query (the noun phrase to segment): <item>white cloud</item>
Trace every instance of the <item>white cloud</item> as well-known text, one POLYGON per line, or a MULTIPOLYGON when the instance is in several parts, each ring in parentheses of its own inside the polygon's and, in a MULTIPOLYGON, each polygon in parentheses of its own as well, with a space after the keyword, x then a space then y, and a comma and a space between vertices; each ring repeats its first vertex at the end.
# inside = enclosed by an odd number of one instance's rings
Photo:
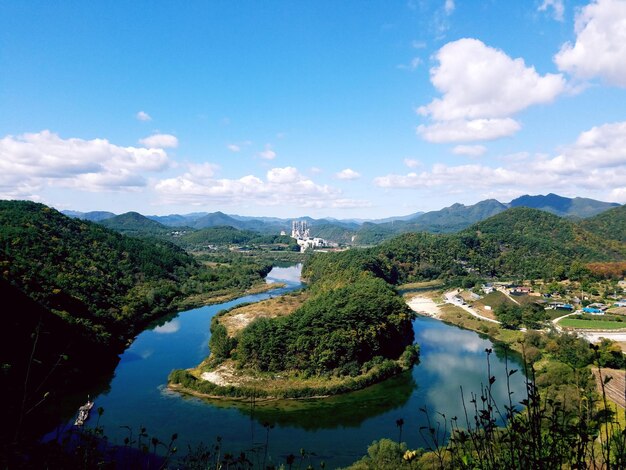
POLYGON ((430 171, 418 173, 412 172, 406 175, 396 175, 392 174, 375 178, 374 182, 376 186, 387 188, 430 188, 448 185, 461 184, 474 189, 486 188, 495 185, 508 185, 516 182, 520 176, 517 172, 501 168, 494 168, 478 165, 470 165, 450 166, 442 164, 435 164, 430 171))
POLYGON ((267 172, 267 181, 271 183, 295 183, 299 181, 303 180, 303 178, 296 168, 292 167, 285 167, 283 168, 273 168, 267 172))
POLYGON ((139 140, 139 143, 149 148, 174 148, 178 146, 178 139, 174 135, 168 134, 155 134, 139 140))
POLYGON ((487 148, 481 145, 457 145, 452 149, 452 153, 457 155, 476 156, 481 156, 486 152, 487 148))
POLYGON ((273 206, 289 204, 307 208, 335 208, 362 207, 367 206, 369 202, 350 199, 341 197, 341 191, 326 185, 320 185, 303 175, 295 167, 271 168, 267 173, 265 180, 253 175, 244 176, 238 179, 226 179, 206 178, 201 180, 191 171, 180 176, 161 180, 155 185, 155 189, 164 203, 171 203, 197 205, 203 205, 209 202, 230 205, 246 204, 248 206, 252 205, 273 206))
POLYGON ((212 178, 215 174, 219 167, 218 165, 207 163, 195 164, 191 163, 188 164, 189 172, 187 175, 187 177, 196 181, 200 181, 206 179, 212 178))
POLYGON ((623 187, 616 188, 611 191, 610 196, 610 201, 613 202, 618 202, 623 204, 626 203, 626 186, 621 186, 623 187))
POLYGON ((567 148, 559 155, 551 159, 543 157, 535 164, 539 169, 556 173, 564 176, 587 173, 604 168, 611 169, 626 168, 626 122, 618 122, 595 127, 580 134, 575 143, 567 148))
POLYGON ((574 143, 566 147, 556 156, 520 154, 501 159, 503 164, 497 167, 482 165, 451 165, 437 164, 427 171, 404 174, 391 174, 374 178, 375 185, 383 188, 438 189, 443 192, 454 193, 461 191, 471 191, 473 196, 477 192, 491 198, 498 194, 504 195, 543 192, 557 192, 562 194, 584 195, 598 199, 624 201, 626 174, 626 121, 598 126, 581 133, 574 143))
POLYGON ((16 137, 10 135, 0 139, 0 197, 22 197, 31 199, 35 197, 37 192, 47 187, 66 187, 89 191, 112 190, 129 190, 147 185, 142 173, 164 170, 170 163, 165 150, 117 146, 104 139, 85 140, 76 138, 63 139, 54 133, 45 130, 38 133, 27 133, 16 137))
POLYGON ((465 38, 444 45, 436 54, 439 65, 431 69, 431 82, 443 96, 419 108, 418 113, 432 120, 433 124, 420 126, 417 131, 427 140, 434 142, 444 142, 489 140, 513 134, 521 128, 510 116, 532 105, 550 102, 565 90, 565 81, 560 74, 539 75, 533 67, 527 67, 522 58, 512 59, 500 50, 487 46, 477 39, 465 38))
POLYGON ((349 168, 346 168, 335 174, 335 177, 342 180, 354 180, 360 178, 361 175, 357 172, 349 168))
POLYGON ((559 21, 563 21, 564 17, 564 7, 563 0, 544 0, 542 4, 538 7, 538 11, 548 11, 548 9, 552 9, 553 16, 555 20, 559 21))
POLYGON ((152 117, 147 113, 143 111, 140 111, 136 113, 136 119, 142 121, 151 121, 152 119, 152 117))
POLYGON ((272 146, 270 144, 266 144, 265 149, 264 151, 258 153, 258 157, 259 156, 264 159, 271 160, 272 160, 277 156, 276 152, 272 150, 272 146))
POLYGON ((239 145, 235 144, 228 144, 227 147, 231 152, 239 152, 241 151, 241 147, 239 145))
POLYGON ((462 120, 443 121, 428 125, 421 125, 417 127, 417 133, 421 135, 426 141, 435 143, 466 142, 492 140, 512 135, 518 131, 521 127, 517 121, 511 118, 506 118, 502 119, 484 119, 462 120))
POLYGON ((421 166, 421 162, 418 160, 409 158, 405 158, 404 161, 404 163, 407 167, 412 168, 416 168, 420 166, 421 166))
POLYGON ((610 84, 626 88, 626 2, 622 0, 596 0, 585 7, 577 14, 575 24, 576 40, 575 44, 565 43, 554 58, 559 70, 564 71, 577 78, 585 80, 598 77, 610 84))
POLYGON ((450 15, 451 14, 452 14, 455 9, 455 4, 454 0, 445 0, 444 9, 446 14, 450 15))
POLYGON ((437 55, 440 65, 431 70, 431 82, 443 95, 443 99, 435 99, 428 105, 419 109, 420 113, 439 121, 446 121, 460 119, 499 118, 509 116, 534 104, 548 103, 565 89, 565 81, 561 75, 547 74, 541 77, 532 66, 527 68, 522 58, 512 59, 503 52, 487 46, 477 39, 462 39, 447 44, 440 49, 437 55))

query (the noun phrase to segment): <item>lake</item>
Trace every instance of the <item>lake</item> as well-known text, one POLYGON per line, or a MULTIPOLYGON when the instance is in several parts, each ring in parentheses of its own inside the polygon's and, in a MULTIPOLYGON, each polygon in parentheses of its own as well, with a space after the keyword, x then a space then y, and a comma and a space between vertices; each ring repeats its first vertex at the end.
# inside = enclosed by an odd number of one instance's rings
MULTIPOLYGON (((141 333, 122 355, 113 375, 95 398, 96 406, 105 410, 99 422, 112 444, 122 445, 129 432, 125 426, 130 426, 135 436, 140 426, 144 426, 149 434, 165 441, 174 433, 178 433, 178 447, 183 455, 188 445, 213 444, 220 435, 224 451, 236 454, 244 450, 263 458, 265 443, 268 439, 268 462, 278 465, 291 453, 300 457, 300 449, 315 453, 314 462, 325 461, 328 468, 347 465, 366 453, 367 447, 373 440, 385 437, 397 440, 399 436, 398 419, 403 419, 402 439, 412 448, 425 446, 418 429, 426 424, 426 416, 419 408, 428 410, 433 420, 441 419, 437 412, 445 414, 447 418, 464 416, 460 388, 464 390, 466 403, 469 407, 470 392, 480 394, 480 386, 488 382, 486 348, 495 349, 490 358, 492 374, 497 377, 493 392, 499 404, 504 404, 507 397, 505 363, 502 350, 474 332, 461 329, 430 318, 420 317, 414 321, 415 340, 421 345, 421 362, 412 371, 364 390, 328 399, 274 402, 253 407, 249 404, 197 399, 169 391, 166 387, 167 376, 172 369, 194 367, 208 355, 209 328, 212 317, 220 311, 242 303, 259 301, 300 287, 301 265, 284 268, 276 267, 268 275, 267 282, 284 282, 285 287, 266 293, 242 297, 233 301, 186 311, 141 333)), ((512 375, 511 389, 516 403, 526 396, 522 373, 512 375)), ((98 413, 92 412, 88 425, 94 426, 98 413)), ((73 419, 65 421, 61 427, 70 427, 73 419)), ((521 368, 514 361, 509 368, 521 368)))

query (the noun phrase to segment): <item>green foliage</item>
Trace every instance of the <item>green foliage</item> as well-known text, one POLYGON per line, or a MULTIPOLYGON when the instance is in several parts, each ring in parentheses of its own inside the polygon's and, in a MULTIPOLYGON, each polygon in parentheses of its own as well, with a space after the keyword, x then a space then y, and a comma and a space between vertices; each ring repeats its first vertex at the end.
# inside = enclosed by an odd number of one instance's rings
POLYGON ((136 212, 129 212, 120 215, 98 221, 99 224, 103 226, 119 232, 126 235, 137 236, 168 236, 175 228, 167 227, 136 212))
POLYGON ((290 237, 278 235, 265 235, 249 230, 242 230, 229 226, 215 226, 195 231, 191 231, 174 240, 177 244, 191 250, 205 249, 210 246, 231 245, 273 245, 272 249, 294 250, 298 251, 299 247, 296 241, 290 237))
MULTIPOLYGON (((229 266, 203 267, 183 250, 168 242, 127 237, 91 222, 69 218, 44 205, 23 201, 0 201, 0 267, 3 278, 67 322, 79 326, 85 335, 101 343, 122 342, 156 316, 174 310, 184 298, 193 295, 225 292, 229 290, 242 290, 259 281, 271 269, 271 265, 243 261, 229 266)), ((122 220, 136 221, 137 217, 130 212, 122 220)))
POLYGON ((264 371, 297 370, 316 375, 332 372, 342 375, 350 373, 351 364, 356 363, 358 367, 376 356, 387 358, 398 358, 406 346, 412 344, 413 334, 411 322, 413 315, 399 296, 383 281, 369 277, 364 277, 356 282, 314 297, 289 316, 270 320, 258 319, 243 330, 239 337, 236 356, 240 366, 251 367, 264 371))
POLYGON ((221 323, 213 323, 211 327, 211 337, 209 341, 209 346, 212 357, 217 361, 222 361, 230 357, 232 350, 236 348, 237 344, 237 339, 229 337, 226 329, 221 323))
POLYGON ((608 210, 591 218, 585 220, 580 223, 582 227, 589 231, 602 236, 608 239, 611 239, 626 243, 626 204, 618 207, 608 210))
POLYGON ((438 235, 423 233, 407 233, 369 249, 355 249, 333 254, 316 254, 305 266, 303 275, 314 283, 318 281, 331 286, 352 281, 365 270, 393 284, 434 279, 438 278, 450 281, 458 279, 460 284, 472 284, 466 277, 518 277, 526 279, 562 279, 568 277, 573 280, 589 279, 591 272, 584 266, 587 262, 620 260, 626 258, 626 244, 615 241, 607 240, 585 230, 572 222, 539 210, 523 208, 518 208, 505 211, 456 234, 438 235))
MULTIPOLYGON (((386 438, 371 443, 367 450, 367 455, 349 466, 346 470, 393 470, 405 468, 409 469, 413 467, 410 460, 403 457, 407 454, 407 447, 405 443, 398 443, 386 438)), ((411 455, 411 460, 419 458, 423 451, 419 451, 411 455)))
POLYGON ((497 318, 501 323, 504 328, 509 329, 517 329, 521 325, 522 321, 522 309, 520 306, 513 304, 503 303, 496 307, 495 312, 497 318))
POLYGON ((67 321, 82 325, 86 331, 105 341, 108 335, 97 326, 113 334, 126 334, 136 320, 136 315, 145 315, 145 311, 137 311, 135 306, 153 304, 162 312, 180 292, 174 285, 199 269, 197 263, 181 250, 165 242, 152 242, 123 236, 93 223, 71 219, 43 205, 29 202, 0 201, 0 264, 3 268, 3 277, 33 299, 59 314, 67 321))

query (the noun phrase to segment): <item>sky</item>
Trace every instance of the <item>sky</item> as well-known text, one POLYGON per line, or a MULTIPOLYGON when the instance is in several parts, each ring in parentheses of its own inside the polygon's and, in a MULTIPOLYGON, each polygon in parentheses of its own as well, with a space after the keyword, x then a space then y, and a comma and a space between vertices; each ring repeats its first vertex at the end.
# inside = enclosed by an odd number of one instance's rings
POLYGON ((556 194, 626 203, 626 0, 533 0, 514 2, 503 0, 313 0, 94 1, 0 0, 0 199, 30 199, 62 210, 127 212, 136 211, 148 215, 216 211, 247 216, 377 218, 437 210, 457 202, 469 205, 491 197, 505 203, 523 194, 556 194))

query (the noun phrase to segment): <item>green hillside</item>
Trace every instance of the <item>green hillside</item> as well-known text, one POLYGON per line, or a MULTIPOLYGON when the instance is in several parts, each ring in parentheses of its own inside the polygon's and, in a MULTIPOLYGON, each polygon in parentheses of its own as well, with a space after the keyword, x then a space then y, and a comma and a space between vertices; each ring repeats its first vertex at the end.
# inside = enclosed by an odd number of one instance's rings
POLYGON ((565 275, 575 262, 584 263, 594 261, 618 261, 626 258, 626 246, 601 237, 585 230, 575 223, 544 211, 520 207, 512 209, 477 224, 459 234, 467 250, 467 260, 485 274, 510 273, 529 278, 548 277, 565 275))
POLYGON ((593 217, 580 222, 581 227, 599 236, 624 243, 626 243, 626 205, 622 205, 606 211, 593 217))
POLYGON ((455 234, 406 233, 369 250, 351 250, 331 256, 317 255, 305 266, 304 275, 313 281, 322 280, 329 285, 339 282, 339 277, 352 278, 362 270, 369 271, 393 284, 406 281, 441 278, 446 279, 469 275, 496 277, 500 276, 532 278, 545 278, 575 276, 583 263, 595 261, 618 261, 626 259, 626 244, 605 238, 590 232, 573 222, 540 210, 518 207, 501 213, 455 234))
POLYGON ((396 221, 379 224, 366 223, 357 231, 356 238, 357 243, 361 245, 373 245, 392 238, 400 234, 414 232, 445 233, 457 232, 466 228, 472 224, 502 212, 506 210, 506 206, 494 199, 490 199, 468 206, 458 203, 440 210, 424 213, 409 221, 396 220, 396 221))
POLYGON ((547 195, 538 195, 534 196, 526 195, 520 197, 513 200, 509 203, 509 207, 525 207, 538 209, 549 212, 562 217, 581 218, 592 217, 619 204, 605 202, 592 199, 579 197, 573 198, 564 197, 551 193, 547 195))
POLYGON ((218 246, 241 245, 252 245, 256 246, 265 245, 272 245, 272 249, 281 249, 299 251, 299 247, 294 239, 288 236, 274 235, 264 235, 254 231, 248 230, 241 230, 231 226, 217 226, 188 232, 174 239, 173 242, 182 247, 189 250, 203 250, 212 247, 218 246))
POLYGON ((123 214, 99 221, 97 222, 103 226, 127 235, 136 235, 151 236, 168 234, 172 231, 172 227, 167 227, 136 212, 128 212, 123 214))
MULTIPOLYGON (((245 260, 209 267, 202 265, 180 248, 168 242, 128 237, 95 223, 68 217, 45 205, 24 201, 0 201, 0 298, 3 304, 2 353, 2 390, 9 399, 9 428, 26 417, 25 413, 39 402, 58 397, 76 381, 87 382, 90 375, 99 374, 114 366, 118 355, 130 339, 154 319, 183 307, 205 303, 214 298, 226 298, 238 295, 256 283, 260 283, 272 265, 245 260)), ((27 416, 38 423, 43 419, 37 412, 27 416)), ((130 214, 121 220, 146 222, 130 214)))
POLYGON ((107 342, 111 336, 127 331, 140 317, 150 316, 150 310, 166 310, 171 300, 179 294, 177 283, 186 278, 199 267, 197 263, 183 251, 166 242, 150 242, 124 236, 93 223, 69 218, 46 206, 29 202, 0 201, 0 263, 3 267, 3 277, 30 297, 70 322, 81 324, 85 330, 107 342), (152 309, 139 311, 139 298, 149 293, 152 298, 152 309))
MULTIPOLYGON (((242 290, 261 280, 269 267, 249 263, 236 266, 203 267, 182 249, 168 242, 127 237, 94 223, 70 218, 44 205, 21 201, 0 201, 0 262, 3 278, 40 304, 68 322, 81 326, 85 334, 100 342, 108 343, 126 338, 155 316, 174 309, 184 298, 195 295, 223 294, 232 289, 242 290)), ((129 219, 145 222, 144 218, 137 218, 131 215, 129 219)))

